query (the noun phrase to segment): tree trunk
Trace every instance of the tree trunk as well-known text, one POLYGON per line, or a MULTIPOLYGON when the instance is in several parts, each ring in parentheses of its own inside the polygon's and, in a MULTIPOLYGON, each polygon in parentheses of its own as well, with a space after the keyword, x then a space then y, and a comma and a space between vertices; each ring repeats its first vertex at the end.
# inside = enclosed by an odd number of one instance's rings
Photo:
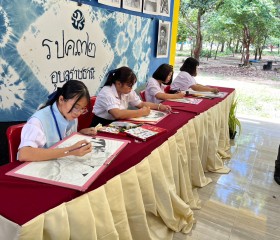
POLYGON ((238 38, 235 49, 235 53, 238 53, 239 45, 239 40, 238 38))
POLYGON ((211 40, 210 44, 210 48, 207 54, 207 62, 209 58, 211 58, 212 51, 212 47, 213 43, 214 40, 211 40))
POLYGON ((259 47, 259 59, 257 60, 261 60, 262 58, 262 53, 266 43, 267 36, 265 36, 262 47, 259 47))
POLYGON ((239 53, 244 53, 244 48, 242 43, 239 50, 239 53))
POLYGON ((242 45, 241 47, 241 51, 240 49, 241 57, 241 63, 245 62, 244 61, 244 49, 242 45))
POLYGON ((183 47, 184 43, 182 41, 180 44, 180 51, 183 51, 183 47))
POLYGON ((192 39, 191 44, 191 57, 193 57, 194 47, 195 41, 196 40, 192 39))
POLYGON ((215 58, 214 58, 216 61, 217 54, 219 47, 219 43, 218 43, 215 54, 215 58))
POLYGON ((212 49, 214 40, 212 40, 210 46, 210 56, 209 56, 211 59, 212 55, 212 49))
POLYGON ((224 48, 225 42, 223 41, 222 43, 220 52, 224 52, 224 48))
POLYGON ((232 44, 232 47, 230 47, 232 54, 233 58, 235 56, 234 45, 234 39, 231 44, 232 44))
POLYGON ((231 37, 228 43, 227 47, 232 51, 232 41, 233 41, 231 37))
POLYGON ((245 54, 244 65, 247 66, 248 66, 249 62, 250 53, 249 52, 249 45, 247 45, 246 48, 245 54))
POLYGON ((244 65, 247 66, 249 63, 250 52, 249 51, 251 38, 250 37, 250 31, 248 27, 249 26, 244 25, 243 32, 243 44, 244 48, 246 48, 244 61, 244 65))
POLYGON ((258 52, 258 47, 256 47, 255 51, 255 55, 254 59, 257 60, 258 52))
POLYGON ((201 17, 203 14, 202 10, 200 8, 197 15, 197 30, 196 41, 196 45, 194 51, 194 58, 199 61, 200 54, 202 49, 202 42, 201 25, 201 17))
POLYGON ((263 51, 261 47, 259 47, 259 56, 258 60, 261 60, 262 58, 262 51, 263 51))

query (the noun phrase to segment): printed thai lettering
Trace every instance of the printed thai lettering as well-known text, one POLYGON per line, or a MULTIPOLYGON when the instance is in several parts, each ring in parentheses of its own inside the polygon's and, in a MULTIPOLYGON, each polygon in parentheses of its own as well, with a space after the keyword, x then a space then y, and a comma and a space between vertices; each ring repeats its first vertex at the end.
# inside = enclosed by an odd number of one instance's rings
POLYGON ((65 39, 65 34, 63 29, 62 32, 62 38, 60 41, 58 40, 43 39, 42 44, 43 47, 47 47, 48 51, 46 58, 49 60, 53 57, 55 57, 58 59, 64 58, 67 56, 81 56, 82 54, 86 56, 91 58, 95 58, 96 51, 96 47, 95 43, 90 41, 90 38, 88 33, 86 31, 86 40, 77 39, 76 41, 71 39, 65 39))
POLYGON ((70 80, 93 80, 95 79, 94 75, 95 71, 94 67, 88 68, 83 67, 82 69, 77 69, 73 68, 69 70, 65 70, 62 74, 61 71, 53 71, 50 75, 51 79, 51 83, 55 85, 58 83, 61 83, 66 82, 70 80))

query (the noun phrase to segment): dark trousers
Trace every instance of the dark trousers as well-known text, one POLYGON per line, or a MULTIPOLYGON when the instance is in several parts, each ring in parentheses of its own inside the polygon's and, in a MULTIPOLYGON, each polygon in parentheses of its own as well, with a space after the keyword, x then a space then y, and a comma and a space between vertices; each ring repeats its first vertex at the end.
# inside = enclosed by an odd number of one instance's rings
POLYGON ((275 162, 275 167, 274 178, 276 182, 280 185, 280 144, 279 146, 277 160, 275 162))

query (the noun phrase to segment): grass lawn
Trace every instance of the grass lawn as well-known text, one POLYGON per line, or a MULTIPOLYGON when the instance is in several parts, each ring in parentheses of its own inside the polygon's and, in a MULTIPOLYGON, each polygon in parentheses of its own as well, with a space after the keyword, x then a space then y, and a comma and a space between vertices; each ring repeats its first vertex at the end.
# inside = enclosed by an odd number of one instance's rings
POLYGON ((275 121, 280 121, 280 88, 273 86, 243 81, 237 80, 232 77, 227 77, 211 76, 206 74, 202 74, 199 76, 197 76, 197 82, 204 84, 220 86, 228 87, 232 87, 236 89, 236 97, 238 101, 237 115, 244 115, 248 116, 252 118, 256 117, 261 118, 266 118, 275 121))
MULTIPOLYGON (((244 76, 237 73, 238 69, 234 70, 229 73, 221 74, 221 67, 218 71, 217 67, 226 62, 221 56, 216 65, 215 66, 215 61, 211 71, 203 71, 203 69, 199 70, 196 80, 199 84, 218 86, 231 87, 236 89, 236 97, 238 101, 237 115, 241 115, 246 116, 252 118, 264 118, 268 120, 280 122, 280 80, 278 76, 275 79, 275 76, 266 75, 262 76, 262 71, 256 76, 244 76)), ((174 67, 175 71, 174 77, 178 74, 179 68, 182 64, 182 60, 178 56, 174 67)), ((208 67, 208 61, 203 64, 208 67)), ((236 64, 237 66, 238 59, 236 64)))

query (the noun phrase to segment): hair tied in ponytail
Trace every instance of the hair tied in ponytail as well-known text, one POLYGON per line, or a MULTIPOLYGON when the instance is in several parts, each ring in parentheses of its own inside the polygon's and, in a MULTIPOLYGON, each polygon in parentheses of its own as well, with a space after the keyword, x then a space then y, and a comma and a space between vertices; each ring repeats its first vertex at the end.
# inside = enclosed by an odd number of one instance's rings
POLYGON ((105 75, 107 76, 111 75, 114 76, 116 72, 116 70, 114 69, 112 70, 111 70, 105 75))
POLYGON ((52 93, 48 96, 48 101, 51 101, 56 97, 57 91, 56 91, 52 93))
POLYGON ((57 93, 59 96, 62 95, 63 91, 63 88, 59 87, 57 89, 57 93))
POLYGON ((48 102, 52 102, 53 100, 57 98, 58 95, 61 95, 62 91, 62 88, 58 87, 57 90, 52 93, 48 96, 48 102))

